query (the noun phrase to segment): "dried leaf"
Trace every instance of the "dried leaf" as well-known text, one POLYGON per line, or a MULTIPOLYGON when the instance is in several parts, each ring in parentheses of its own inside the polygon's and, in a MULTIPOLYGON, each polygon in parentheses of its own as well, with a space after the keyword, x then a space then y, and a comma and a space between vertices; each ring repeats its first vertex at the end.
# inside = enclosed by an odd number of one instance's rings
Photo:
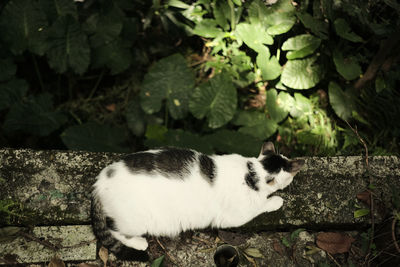
POLYGON ((370 206, 371 202, 371 196, 370 198, 371 194, 370 191, 366 190, 356 195, 357 199, 361 201, 367 205, 370 206))
POLYGON ((110 104, 104 107, 108 110, 108 111, 113 112, 116 110, 116 105, 117 104, 113 103, 111 104, 110 104))
POLYGON ((251 257, 256 258, 263 258, 263 256, 260 251, 259 249, 255 248, 248 248, 244 250, 244 253, 251 257))
POLYGON ((99 249, 99 253, 98 254, 101 260, 103 261, 104 265, 105 266, 106 266, 108 259, 108 250, 104 247, 103 246, 99 249))
POLYGON ((326 233, 321 233, 317 235, 317 239, 316 242, 318 247, 322 249, 331 254, 335 254, 348 252, 351 246, 352 242, 356 241, 355 240, 354 238, 346 234, 342 233, 328 232, 324 232, 326 233))
POLYGON ((81 263, 77 266, 80 267, 100 267, 98 265, 86 263, 81 263))
POLYGON ((273 248, 275 252, 276 252, 282 256, 284 255, 285 251, 284 247, 281 244, 278 240, 274 240, 273 244, 273 248))
POLYGON ((57 256, 54 256, 51 260, 49 264, 48 263, 48 267, 65 267, 65 263, 57 256))

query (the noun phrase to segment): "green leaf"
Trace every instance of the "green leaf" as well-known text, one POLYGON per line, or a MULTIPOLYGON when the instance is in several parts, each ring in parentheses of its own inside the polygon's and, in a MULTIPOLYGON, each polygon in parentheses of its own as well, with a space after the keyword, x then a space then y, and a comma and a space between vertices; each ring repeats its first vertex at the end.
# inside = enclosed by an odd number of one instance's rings
POLYGON ((0 59, 0 82, 9 80, 10 79, 16 74, 17 67, 12 58, 7 58, 3 59, 0 59))
POLYGON ((103 45, 97 47, 93 49, 93 68, 98 68, 106 66, 111 70, 111 76, 122 72, 129 68, 131 61, 132 55, 129 47, 123 43, 123 41, 119 38, 114 40, 103 45))
POLYGON ((295 241, 299 236, 300 232, 306 231, 305 230, 304 228, 300 228, 296 230, 291 233, 290 237, 291 241, 295 241))
POLYGON ((193 33, 200 36, 208 38, 214 38, 218 36, 218 35, 222 33, 222 30, 216 26, 218 26, 218 24, 216 20, 208 19, 203 19, 200 23, 196 24, 195 28, 193 29, 193 33))
POLYGON ((313 107, 313 106, 310 100, 299 93, 295 93, 294 96, 294 101, 292 109, 290 111, 290 115, 295 118, 299 118, 303 116, 305 116, 312 115, 313 107))
POLYGON ((296 14, 305 27, 309 29, 316 35, 322 39, 325 40, 328 40, 329 24, 323 20, 319 20, 311 16, 310 14, 306 13, 302 13, 298 12, 296 14))
POLYGON ((330 82, 329 85, 329 100, 332 107, 337 115, 341 118, 345 120, 349 120, 350 119, 352 115, 352 111, 355 109, 354 96, 350 93, 348 91, 344 92, 339 86, 339 85, 334 82, 330 82))
POLYGON ((151 265, 151 267, 161 267, 165 256, 163 255, 153 261, 151 265))
POLYGON ((208 122, 208 126, 212 128, 218 128, 230 121, 235 113, 237 104, 237 93, 231 78, 228 74, 223 72, 217 75, 205 83, 202 84, 194 90, 189 106, 191 112, 196 118, 201 119, 206 117, 208 122))
POLYGON ((370 212, 370 210, 368 209, 359 209, 355 211, 354 212, 354 218, 358 218, 368 215, 370 212))
POLYGON ((378 74, 375 80, 375 89, 378 94, 381 92, 387 87, 386 84, 385 80, 382 74, 378 74))
POLYGON ((121 129, 107 125, 101 125, 91 122, 79 125, 75 125, 68 128, 61 134, 61 138, 63 142, 69 149, 74 150, 81 150, 97 152, 127 152, 130 150, 123 143, 126 142, 126 137, 125 133, 121 129))
POLYGON ((77 9, 76 5, 73 1, 69 0, 39 0, 39 4, 41 7, 41 9, 45 11, 45 13, 51 22, 55 21, 58 17, 63 16, 70 15, 77 19, 78 17, 77 9))
POLYGON ((287 20, 280 23, 276 25, 272 26, 267 29, 267 33, 271 35, 279 35, 287 32, 292 28, 295 23, 295 22, 294 18, 293 20, 287 20))
POLYGON ((350 27, 346 20, 342 18, 339 18, 334 21, 334 25, 336 33, 341 37, 352 42, 363 42, 364 40, 358 35, 353 32, 350 27))
POLYGON ((313 87, 321 80, 323 76, 323 72, 321 66, 315 62, 317 59, 317 57, 312 57, 310 58, 301 59, 293 60, 289 60, 284 67, 281 76, 281 82, 285 85, 291 88, 296 89, 309 89, 313 87))
POLYGON ((148 139, 155 140, 161 143, 165 141, 165 133, 169 132, 168 131, 168 130, 164 125, 154 124, 149 124, 148 126, 147 124, 145 136, 148 139))
POLYGON ((169 0, 167 3, 168 6, 170 6, 182 9, 186 9, 190 8, 190 5, 187 4, 182 1, 176 0, 169 0))
POLYGON ((264 27, 260 24, 255 24, 241 23, 236 26, 235 34, 245 43, 245 44, 254 50, 258 52, 266 50, 264 44, 270 45, 273 44, 273 39, 266 31, 265 27, 264 27))
POLYGON ((260 112, 254 111, 240 111, 235 118, 236 119, 232 122, 236 125, 242 126, 244 127, 239 128, 239 132, 255 137, 259 140, 263 140, 268 138, 273 135, 276 131, 278 126, 275 121, 267 118, 265 114, 260 112))
POLYGON ((207 136, 207 139, 216 151, 223 153, 237 153, 244 156, 254 157, 258 155, 261 145, 261 141, 246 134, 231 130, 222 129, 215 132, 207 136))
POLYGON ((212 3, 213 9, 213 13, 216 21, 218 25, 224 29, 224 31, 228 31, 230 27, 228 20, 228 18, 229 14, 226 14, 224 11, 225 8, 226 9, 225 5, 229 9, 228 3, 224 1, 216 1, 212 3))
POLYGON ((281 242, 282 240, 282 244, 288 248, 292 247, 291 246, 291 242, 285 237, 282 237, 281 242))
POLYGON ((184 118, 187 114, 190 96, 195 83, 193 71, 187 66, 185 58, 179 54, 174 54, 174 55, 161 59, 150 68, 149 72, 145 75, 140 94, 141 100, 141 106, 146 113, 151 114, 159 111, 163 100, 166 99, 168 109, 171 115, 175 119, 179 119, 184 118))
POLYGON ((361 68, 357 61, 355 57, 351 56, 344 58, 344 57, 342 53, 339 49, 335 49, 333 52, 333 60, 337 70, 341 76, 347 80, 353 80, 359 77, 362 73, 361 68))
POLYGON ((0 86, 0 110, 1 110, 5 109, 18 102, 21 102, 24 96, 28 90, 28 85, 26 81, 18 79, 14 79, 6 83, 1 83, 0 86))
MULTIPOLYGON (((290 108, 287 107, 285 102, 283 100, 282 102, 282 97, 280 99, 278 96, 278 92, 274 89, 269 89, 266 94, 266 105, 268 112, 271 117, 271 119, 278 123, 284 119, 288 115, 290 108)), ((285 94, 289 96, 290 98, 290 95, 286 93, 282 92, 281 93, 282 95, 285 94)), ((286 95, 285 97, 283 97, 284 100, 288 99, 286 95)))
POLYGON ((65 123, 67 118, 60 112, 54 111, 53 106, 52 96, 46 92, 33 98, 29 98, 26 102, 22 102, 14 104, 6 116, 3 128, 8 134, 17 131, 22 131, 31 135, 46 136, 58 129, 61 125, 65 123))
POLYGON ((293 50, 289 52, 288 52, 286 56, 289 60, 290 59, 302 58, 311 54, 320 46, 321 40, 321 39, 309 34, 303 34, 290 38, 284 42, 282 46, 282 50, 286 51, 293 50))
POLYGON ((88 68, 90 61, 90 50, 87 37, 80 28, 80 24, 73 17, 69 15, 65 17, 59 17, 50 28, 49 33, 49 49, 47 52, 47 56, 49 61, 49 65, 59 73, 62 73, 66 72, 69 66, 76 74, 83 74, 88 68))
POLYGON ((12 0, 7 3, 1 13, 0 20, 0 35, 14 54, 18 55, 23 53, 27 49, 39 55, 43 55, 46 49, 46 41, 47 33, 46 29, 48 24, 46 18, 37 1, 25 0, 12 0))
POLYGON ((257 64, 259 68, 261 71, 262 76, 264 80, 273 80, 280 76, 281 72, 281 65, 279 64, 279 60, 274 56, 270 57, 270 55, 269 51, 267 47, 265 47, 264 52, 260 51, 256 59, 257 64))
POLYGON ((135 136, 141 136, 144 134, 146 127, 145 113, 143 111, 140 106, 139 98, 135 98, 135 99, 129 102, 126 109, 125 113, 125 117, 127 122, 128 127, 135 136))

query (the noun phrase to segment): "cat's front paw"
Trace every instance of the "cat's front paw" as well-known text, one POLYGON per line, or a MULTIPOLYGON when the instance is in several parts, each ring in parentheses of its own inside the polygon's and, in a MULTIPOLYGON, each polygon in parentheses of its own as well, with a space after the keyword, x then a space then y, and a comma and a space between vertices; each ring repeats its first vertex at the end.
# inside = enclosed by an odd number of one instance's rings
POLYGON ((267 211, 269 212, 277 210, 282 207, 283 203, 283 198, 282 198, 278 196, 273 196, 267 199, 267 211))

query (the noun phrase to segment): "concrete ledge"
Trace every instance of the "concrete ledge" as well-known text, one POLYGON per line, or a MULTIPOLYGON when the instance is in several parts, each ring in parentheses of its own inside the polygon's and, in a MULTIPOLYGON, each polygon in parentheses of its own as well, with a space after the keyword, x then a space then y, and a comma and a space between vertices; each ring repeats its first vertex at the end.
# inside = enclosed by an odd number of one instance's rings
MULTIPOLYGON (((3 149, 0 153, 0 201, 8 201, 15 204, 12 212, 17 214, 0 218, 0 225, 12 224, 17 225, 54 225, 77 224, 90 224, 90 196, 91 186, 100 170, 107 165, 121 156, 117 154, 68 151, 43 151, 3 149)), ((368 224, 369 220, 368 216, 355 219, 353 213, 356 209, 356 194, 364 190, 369 184, 369 174, 373 177, 376 195, 380 198, 380 204, 383 208, 379 214, 376 223, 385 215, 385 208, 390 208, 391 187, 400 188, 400 159, 394 156, 386 157, 369 157, 369 170, 368 174, 363 157, 353 156, 351 157, 307 158, 305 166, 290 187, 279 193, 285 200, 284 207, 276 212, 261 215, 242 229, 247 230, 267 230, 279 228, 288 228, 301 226, 315 229, 330 227, 338 228, 342 227, 353 228, 368 224)))

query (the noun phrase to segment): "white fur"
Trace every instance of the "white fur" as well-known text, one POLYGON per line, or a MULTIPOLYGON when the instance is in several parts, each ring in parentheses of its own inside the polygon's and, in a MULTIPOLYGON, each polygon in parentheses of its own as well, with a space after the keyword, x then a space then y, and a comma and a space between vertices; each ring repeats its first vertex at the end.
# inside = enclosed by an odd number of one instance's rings
POLYGON ((140 236, 147 234, 158 236, 177 236, 180 232, 190 229, 199 229, 209 227, 224 228, 241 226, 261 213, 275 211, 283 205, 283 199, 278 196, 266 197, 272 193, 289 185, 293 178, 292 174, 282 171, 274 176, 276 181, 269 186, 266 182, 266 178, 272 176, 264 170, 258 158, 247 158, 236 154, 219 156, 215 155, 211 156, 216 166, 216 175, 211 183, 201 175, 198 163, 194 163, 190 173, 182 179, 181 177, 165 177, 161 174, 132 173, 122 161, 114 163, 101 171, 94 186, 94 194, 102 203, 104 213, 114 219, 118 232, 110 231, 114 237, 127 246, 142 250, 147 249, 147 241, 140 236), (255 170, 261 179, 257 184, 259 190, 255 191, 246 184, 245 176, 248 171, 246 163, 252 161, 255 170), (112 178, 108 178, 106 173, 109 168, 116 170, 112 178))

